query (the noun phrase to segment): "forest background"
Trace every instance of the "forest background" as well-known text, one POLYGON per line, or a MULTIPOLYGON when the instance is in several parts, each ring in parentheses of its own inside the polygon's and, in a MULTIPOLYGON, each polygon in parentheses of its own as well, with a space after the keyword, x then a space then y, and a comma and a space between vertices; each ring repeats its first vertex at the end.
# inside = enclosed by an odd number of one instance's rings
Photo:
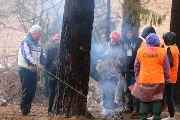
MULTIPOLYGON (((30 0, 32 1, 26 0, 8 0, 10 1, 1 0, 0 3, 2 7, 0 9, 0 39, 1 37, 0 44, 0 66, 1 78, 0 91, 1 95, 0 97, 4 100, 9 101, 10 104, 17 105, 19 104, 20 90, 20 85, 18 81, 19 80, 17 72, 17 59, 18 49, 20 45, 24 35, 29 29, 33 24, 39 24, 43 29, 43 34, 41 39, 43 44, 45 48, 51 40, 53 35, 61 32, 62 23, 64 7, 64 0, 30 0)), ((156 30, 158 36, 162 41, 162 34, 170 30, 171 5, 172 0, 140 0, 143 7, 155 12, 160 15, 166 15, 165 19, 161 25, 155 24, 157 25, 152 25, 156 30)), ((95 0, 95 15, 93 28, 92 37, 97 44, 97 46, 102 44, 105 40, 105 29, 106 25, 105 21, 106 15, 106 0, 95 0)), ((122 15, 122 8, 123 0, 111 0, 111 31, 115 30, 121 33, 122 15)), ((43 87, 43 83, 39 83, 37 93, 34 102, 35 105, 45 107, 41 109, 46 110, 47 104, 47 99, 43 97, 42 92, 43 87)), ((146 26, 150 26, 150 19, 146 21, 141 21, 140 25, 139 34, 140 36, 142 31, 146 26)), ((38 114, 43 114, 42 112, 38 114)), ((2 116, 3 118, 6 116, 2 116)))

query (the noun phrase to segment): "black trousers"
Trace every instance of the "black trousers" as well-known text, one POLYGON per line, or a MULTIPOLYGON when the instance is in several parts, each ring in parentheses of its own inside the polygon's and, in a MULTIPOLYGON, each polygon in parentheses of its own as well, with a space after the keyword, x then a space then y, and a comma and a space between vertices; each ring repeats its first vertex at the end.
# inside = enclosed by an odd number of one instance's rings
POLYGON ((54 99, 56 94, 56 91, 57 79, 53 80, 49 80, 49 83, 51 91, 50 94, 49 99, 48 112, 52 112, 52 108, 54 103, 54 99))
POLYGON ((165 94, 166 100, 168 108, 168 109, 170 116, 170 117, 174 117, 174 107, 173 94, 173 84, 171 83, 167 84, 165 84, 165 92, 164 90, 165 94))
POLYGON ((48 108, 48 112, 52 112, 52 108, 54 103, 54 99, 56 94, 56 91, 57 79, 55 78, 56 74, 56 66, 51 66, 49 70, 49 71, 51 74, 49 77, 49 82, 50 92, 49 101, 48 108))
POLYGON ((20 105, 22 114, 25 115, 26 115, 30 112, 32 100, 33 100, 36 90, 37 84, 37 74, 36 70, 35 72, 33 72, 25 68, 19 68, 19 72, 20 80, 22 87, 22 95, 20 105))
MULTIPOLYGON (((126 104, 126 108, 128 108, 133 109, 134 105, 133 104, 133 96, 131 94, 131 90, 130 92, 129 88, 127 88, 127 91, 125 93, 126 104)), ((131 84, 131 77, 135 76, 134 75, 134 73, 132 72, 128 72, 130 73, 126 73, 126 75, 127 87, 129 87, 131 84)))

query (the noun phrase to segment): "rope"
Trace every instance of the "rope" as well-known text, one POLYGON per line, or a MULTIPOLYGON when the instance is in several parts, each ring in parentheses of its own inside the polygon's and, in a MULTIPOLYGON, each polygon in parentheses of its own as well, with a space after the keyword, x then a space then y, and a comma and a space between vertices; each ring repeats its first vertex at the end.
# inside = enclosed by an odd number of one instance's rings
POLYGON ((75 91, 80 94, 86 98, 88 98, 86 96, 71 86, 57 77, 58 76, 55 76, 45 69, 43 67, 44 72, 45 71, 54 77, 58 80, 65 84, 65 85, 69 87, 75 91))
MULTIPOLYGON (((80 94, 86 98, 87 98, 86 95, 83 94, 76 89, 71 86, 57 77, 58 76, 55 76, 49 72, 49 71, 43 68, 42 70, 46 71, 46 72, 54 77, 58 80, 65 84, 65 85, 69 87, 75 91, 80 94)), ((43 65, 39 63, 42 67, 43 65)), ((22 60, 21 62, 23 62, 22 60)))
MULTIPOLYGON (((66 85, 77 92, 78 93, 85 97, 87 100, 87 97, 83 94, 71 86, 65 82, 61 80, 57 77, 50 73, 50 72, 43 68, 43 70, 44 70, 51 75, 66 85)), ((114 110, 112 109, 110 109, 112 113, 113 111, 114 115, 116 114, 114 110)), ((94 101, 96 100, 91 100, 92 102, 97 104, 99 104, 94 101)), ((109 77, 108 80, 109 82, 109 77)), ((108 84, 108 86, 109 86, 109 85, 108 84)), ((89 100, 90 100, 90 99, 89 98, 89 100)))
MULTIPOLYGON (((65 84, 66 86, 70 87, 72 89, 87 99, 86 95, 83 94, 68 84, 57 77, 57 76, 55 76, 49 72, 49 71, 43 68, 44 71, 45 71, 57 79, 58 80, 65 84)), ((98 104, 98 103, 96 103, 96 101, 95 100, 91 100, 93 103, 98 104)), ((115 111, 113 109, 110 109, 115 114, 115 111)), ((39 63, 41 66, 44 66, 42 64, 39 63)), ((21 61, 22 63, 23 61, 21 61)), ((90 99, 89 99, 90 100, 90 99)))

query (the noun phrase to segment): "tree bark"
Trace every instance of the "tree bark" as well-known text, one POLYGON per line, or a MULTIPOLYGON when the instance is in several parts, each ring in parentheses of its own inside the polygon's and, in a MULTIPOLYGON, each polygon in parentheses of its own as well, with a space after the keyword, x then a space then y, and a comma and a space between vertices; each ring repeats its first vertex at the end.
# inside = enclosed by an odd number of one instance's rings
POLYGON ((62 36, 60 48, 59 59, 59 65, 60 67, 59 72, 59 76, 60 80, 58 84, 59 86, 58 94, 58 98, 55 106, 55 110, 57 114, 64 114, 69 117, 74 116, 79 116, 92 117, 90 113, 88 111, 86 106, 87 102, 88 87, 89 79, 90 58, 91 40, 91 35, 93 27, 94 13, 94 0, 66 0, 65 3, 63 19, 62 32, 61 34, 62 36))
MULTIPOLYGON (((180 47, 180 33, 179 35, 180 31, 180 23, 179 25, 180 17, 180 6, 179 8, 180 4, 180 0, 172 0, 171 16, 170 29, 170 31, 176 33, 176 43, 179 49, 180 47)), ((179 90, 180 86, 180 80, 179 82, 180 77, 180 74, 178 74, 177 82, 178 83, 174 84, 173 90, 174 98, 175 102, 180 102, 180 96, 179 92, 180 94, 180 88, 179 90)))

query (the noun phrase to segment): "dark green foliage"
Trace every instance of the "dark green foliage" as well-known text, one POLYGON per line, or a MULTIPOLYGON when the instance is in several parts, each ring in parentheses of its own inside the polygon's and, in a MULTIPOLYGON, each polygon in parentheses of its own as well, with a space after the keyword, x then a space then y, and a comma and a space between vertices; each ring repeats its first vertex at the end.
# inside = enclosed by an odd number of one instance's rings
POLYGON ((155 25, 155 26, 158 25, 160 26, 165 19, 167 14, 167 11, 165 14, 161 15, 155 12, 144 7, 140 4, 140 0, 125 0, 124 4, 122 5, 124 10, 123 17, 123 18, 126 22, 126 23, 130 24, 138 31, 140 27, 140 23, 147 24, 149 21, 149 24, 150 26, 155 25))

